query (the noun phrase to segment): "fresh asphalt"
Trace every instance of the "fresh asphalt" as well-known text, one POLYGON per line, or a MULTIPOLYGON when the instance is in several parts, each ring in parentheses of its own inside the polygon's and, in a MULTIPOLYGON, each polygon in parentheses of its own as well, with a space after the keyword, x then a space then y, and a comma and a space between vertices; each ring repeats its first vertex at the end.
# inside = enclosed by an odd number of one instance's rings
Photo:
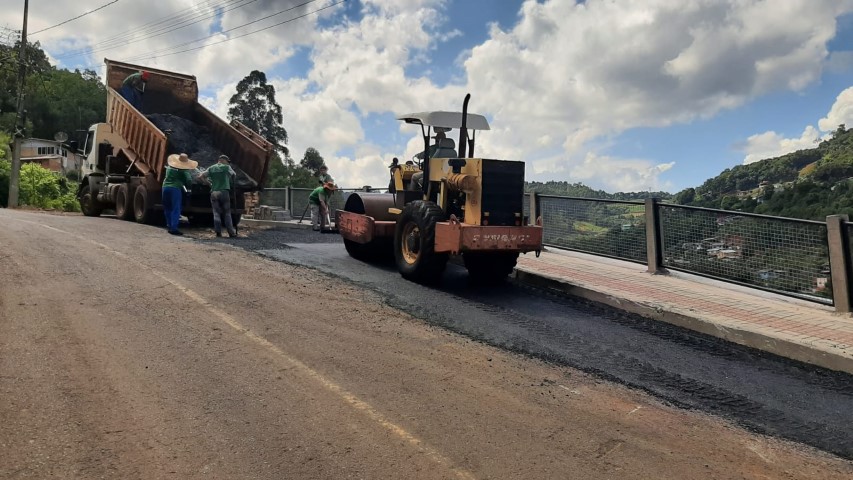
MULTIPOLYGON (((371 264, 349 258, 338 235, 322 234, 308 230, 255 230, 249 238, 214 240, 230 243, 274 260, 307 267, 345 279, 379 294, 387 303, 431 324, 488 344, 580 370, 645 391, 673 405, 698 410, 725 418, 750 430, 800 442, 853 460, 853 382, 853 376, 802 364, 666 324, 580 300, 509 282, 495 287, 470 285, 465 269, 451 262, 440 285, 425 287, 402 279, 391 261, 371 264)), ((336 295, 333 290, 321 294, 336 295)))

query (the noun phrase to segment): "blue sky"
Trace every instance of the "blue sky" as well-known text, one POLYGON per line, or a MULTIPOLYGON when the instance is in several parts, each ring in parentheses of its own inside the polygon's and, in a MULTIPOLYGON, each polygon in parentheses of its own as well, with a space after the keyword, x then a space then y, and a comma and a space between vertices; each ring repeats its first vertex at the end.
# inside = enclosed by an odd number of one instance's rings
MULTIPOLYGON (((408 157, 419 151, 418 130, 398 125, 395 115, 422 110, 458 110, 465 93, 472 93, 471 109, 488 117, 493 129, 478 137, 478 153, 488 157, 526 160, 528 179, 577 181, 609 191, 664 190, 673 192, 696 185, 732 166, 812 146, 840 123, 853 124, 853 0, 723 0, 688 2, 673 0, 499 0, 350 0, 315 13, 337 0, 316 1, 265 20, 260 19, 303 2, 278 0, 180 0, 151 4, 119 2, 83 18, 35 36, 50 55, 64 67, 98 66, 105 57, 194 74, 200 82, 202 102, 223 117, 237 81, 254 69, 263 70, 276 88, 296 161, 308 146, 320 150, 341 186, 383 185, 391 156, 408 157), (151 30, 141 29, 108 48, 98 42, 150 22, 189 18, 199 21, 154 37, 151 30), (150 54, 199 38, 199 50, 167 56, 150 54), (224 43, 217 43, 297 16, 306 17, 224 43), (91 53, 78 51, 87 47, 99 49, 91 53)), ((31 4, 30 28, 35 31, 102 4, 95 0, 51 2, 31 4)), ((20 25, 20 12, 0 8, 0 26, 20 25)))

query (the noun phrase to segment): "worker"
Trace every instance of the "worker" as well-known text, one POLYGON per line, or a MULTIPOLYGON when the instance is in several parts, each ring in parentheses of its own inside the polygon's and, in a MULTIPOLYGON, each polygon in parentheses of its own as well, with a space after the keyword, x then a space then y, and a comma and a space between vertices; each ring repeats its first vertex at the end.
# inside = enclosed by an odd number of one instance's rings
POLYGON ((187 154, 181 153, 180 155, 176 154, 169 155, 167 159, 167 165, 162 190, 162 201, 168 232, 173 235, 184 235, 178 229, 182 208, 183 194, 192 184, 192 179, 190 171, 198 167, 198 162, 188 158, 187 154))
POLYGON ((236 229, 234 228, 231 216, 230 194, 231 194, 232 179, 236 174, 230 165, 230 158, 225 155, 219 155, 217 163, 210 167, 199 176, 199 178, 209 184, 211 189, 210 198, 213 212, 214 230, 217 238, 222 236, 222 226, 223 220, 228 233, 231 238, 237 237, 236 229))
POLYGON ((318 181, 321 186, 327 183, 331 183, 334 184, 334 180, 328 173, 328 168, 326 165, 322 165, 319 169, 318 181))
POLYGON ((120 93, 132 106, 141 112, 142 110, 142 100, 146 85, 150 75, 148 71, 140 71, 127 76, 123 81, 120 93))
MULTIPOLYGON (((455 144, 452 139, 448 139, 445 132, 451 129, 444 127, 435 127, 436 133, 434 137, 435 143, 428 147, 429 158, 454 158, 458 155, 455 149, 455 144)), ((423 170, 414 174, 409 185, 408 189, 417 191, 422 190, 423 176, 423 170)), ((420 160, 425 158, 427 151, 423 151, 414 156, 420 160)))
POLYGON ((309 204, 311 209, 312 227, 315 232, 328 227, 326 218, 329 213, 328 202, 336 188, 333 183, 327 181, 323 186, 315 188, 308 197, 309 204))

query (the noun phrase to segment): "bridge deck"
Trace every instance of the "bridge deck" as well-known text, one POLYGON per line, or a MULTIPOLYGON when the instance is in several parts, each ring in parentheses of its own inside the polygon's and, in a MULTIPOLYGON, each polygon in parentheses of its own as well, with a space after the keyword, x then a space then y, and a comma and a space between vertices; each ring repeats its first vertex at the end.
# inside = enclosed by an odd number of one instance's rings
POLYGON ((667 275, 650 275, 643 265, 577 253, 550 250, 537 259, 532 254, 522 255, 518 264, 518 279, 546 286, 653 318, 793 359, 831 369, 853 373, 853 317, 835 313, 831 307, 678 272, 671 272, 667 275))

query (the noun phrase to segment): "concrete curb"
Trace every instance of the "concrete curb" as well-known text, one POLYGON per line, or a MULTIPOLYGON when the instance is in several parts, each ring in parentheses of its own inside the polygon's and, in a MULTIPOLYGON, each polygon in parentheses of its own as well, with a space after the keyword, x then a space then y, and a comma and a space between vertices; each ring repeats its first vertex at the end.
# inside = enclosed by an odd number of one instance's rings
POLYGON ((792 341, 778 338, 762 333, 734 327, 720 325, 698 317, 666 310, 660 305, 637 302, 620 298, 585 287, 569 283, 561 279, 523 269, 516 269, 515 280, 532 286, 553 290, 632 313, 651 319, 664 322, 722 339, 730 342, 771 353, 775 355, 824 368, 853 374, 853 358, 792 341))

